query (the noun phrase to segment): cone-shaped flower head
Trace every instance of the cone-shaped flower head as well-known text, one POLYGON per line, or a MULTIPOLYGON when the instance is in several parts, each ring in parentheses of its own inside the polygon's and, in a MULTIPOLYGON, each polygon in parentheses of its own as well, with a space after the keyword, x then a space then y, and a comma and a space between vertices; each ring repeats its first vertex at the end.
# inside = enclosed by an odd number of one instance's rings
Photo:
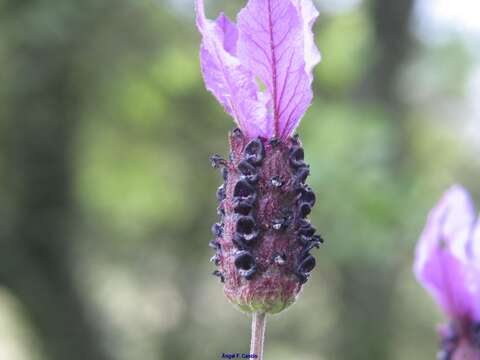
POLYGON ((217 251, 212 260, 219 268, 214 272, 224 283, 224 291, 229 300, 243 310, 274 313, 282 310, 293 302, 315 266, 315 260, 309 252, 322 241, 307 218, 315 202, 313 190, 304 183, 309 174, 309 167, 304 161, 304 151, 298 138, 291 136, 312 101, 312 71, 320 56, 313 39, 312 27, 318 13, 310 0, 250 0, 238 15, 238 26, 222 14, 213 22, 205 17, 203 0, 196 0, 197 25, 202 35, 200 58, 203 75, 207 87, 233 118, 239 127, 230 134, 230 154, 227 161, 215 155, 212 159, 214 166, 221 167, 225 183, 217 191, 219 220, 212 228, 215 238, 210 245, 217 251))
POLYGON ((466 190, 459 186, 453 186, 444 195, 440 202, 430 212, 426 226, 417 246, 414 271, 420 283, 428 290, 445 313, 449 319, 450 325, 441 327, 442 348, 439 354, 439 359, 456 359, 480 360, 480 223, 476 218, 474 207, 466 190))

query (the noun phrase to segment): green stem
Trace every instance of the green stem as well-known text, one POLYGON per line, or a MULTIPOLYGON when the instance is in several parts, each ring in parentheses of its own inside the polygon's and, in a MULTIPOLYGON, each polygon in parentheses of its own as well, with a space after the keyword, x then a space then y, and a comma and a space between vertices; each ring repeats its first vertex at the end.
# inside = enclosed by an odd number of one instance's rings
POLYGON ((266 313, 252 313, 252 325, 251 342, 250 353, 257 355, 257 360, 263 360, 263 353, 264 341, 266 322, 266 313))

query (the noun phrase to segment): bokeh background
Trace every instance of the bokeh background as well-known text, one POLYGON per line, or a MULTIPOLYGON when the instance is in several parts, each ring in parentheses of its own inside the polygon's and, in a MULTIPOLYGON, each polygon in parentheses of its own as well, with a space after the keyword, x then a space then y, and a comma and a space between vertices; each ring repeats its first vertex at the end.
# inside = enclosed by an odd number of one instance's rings
MULTIPOLYGON (((218 280, 211 275, 210 225, 216 220, 215 190, 222 178, 208 164, 211 153, 227 154, 227 132, 234 125, 202 84, 198 58, 199 36, 194 26, 193 0, 0 0, 0 360, 107 360, 218 359, 222 352, 248 352, 250 318, 234 310, 225 300, 218 280)), ((438 341, 434 328, 444 318, 426 292, 416 283, 411 271, 414 247, 429 210, 448 186, 458 181, 468 187, 480 206, 480 8, 477 0, 317 0, 321 15, 314 32, 324 59, 315 71, 315 99, 299 129, 312 171, 310 182, 319 197, 311 218, 328 242, 317 254, 318 265, 299 300, 288 311, 270 318, 267 329, 266 360, 434 359, 438 341)), ((210 18, 223 8, 232 18, 246 1, 212 0, 206 2, 210 18)))

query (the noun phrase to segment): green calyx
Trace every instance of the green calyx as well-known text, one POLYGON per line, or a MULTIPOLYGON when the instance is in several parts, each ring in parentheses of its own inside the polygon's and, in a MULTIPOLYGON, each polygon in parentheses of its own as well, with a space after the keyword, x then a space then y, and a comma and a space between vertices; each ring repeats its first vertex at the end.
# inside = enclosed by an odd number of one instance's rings
POLYGON ((285 299, 278 298, 272 299, 266 299, 260 300, 256 299, 248 302, 244 302, 231 300, 230 301, 233 305, 241 311, 247 313, 262 313, 275 314, 279 313, 291 305, 295 302, 295 298, 294 297, 285 299))

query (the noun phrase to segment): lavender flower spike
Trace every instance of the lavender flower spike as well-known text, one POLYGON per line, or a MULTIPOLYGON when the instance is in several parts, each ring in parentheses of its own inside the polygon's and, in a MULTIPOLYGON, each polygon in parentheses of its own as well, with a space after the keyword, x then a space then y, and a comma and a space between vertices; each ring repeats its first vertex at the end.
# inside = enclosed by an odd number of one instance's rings
POLYGON ((446 360, 480 360, 480 253, 478 252, 480 239, 480 221, 476 220, 474 207, 466 190, 460 186, 456 185, 449 189, 435 208, 431 211, 425 228, 417 246, 414 267, 414 271, 419 281, 431 294, 444 311, 449 319, 449 325, 441 327, 442 347, 437 359, 446 360))
POLYGON ((206 19, 203 0, 195 0, 196 20, 202 36, 200 56, 202 71, 206 86, 234 119, 238 126, 230 135, 230 153, 227 161, 217 155, 212 158, 213 166, 222 168, 224 183, 217 191, 219 221, 211 228, 215 238, 210 243, 216 252, 211 261, 219 268, 213 273, 224 283, 224 291, 228 299, 239 309, 257 314, 278 313, 293 303, 316 263, 310 252, 323 241, 307 218, 317 199, 311 188, 305 183, 310 171, 304 160, 304 152, 298 137, 291 136, 312 100, 312 69, 320 60, 320 55, 315 45, 312 28, 318 14, 311 0, 250 0, 238 15, 238 26, 222 14, 214 21, 206 19), (263 84, 261 92, 259 82, 263 84))
POLYGON ((305 182, 311 170, 304 160, 304 151, 298 138, 292 135, 312 100, 312 70, 321 58, 314 42, 312 27, 318 14, 311 0, 250 0, 238 15, 238 27, 222 14, 214 21, 206 19, 203 0, 195 0, 197 25, 202 35, 200 55, 202 71, 206 86, 234 119, 239 127, 229 134, 230 152, 227 161, 216 154, 212 158, 213 167, 220 167, 225 182, 217 191, 219 221, 211 227, 215 239, 209 243, 216 253, 211 260, 218 268, 213 272, 224 284, 224 292, 230 302, 243 311, 253 313, 251 353, 262 360, 266 313, 278 313, 293 303, 317 263, 310 252, 324 242, 307 218, 316 200, 314 192, 305 182))

